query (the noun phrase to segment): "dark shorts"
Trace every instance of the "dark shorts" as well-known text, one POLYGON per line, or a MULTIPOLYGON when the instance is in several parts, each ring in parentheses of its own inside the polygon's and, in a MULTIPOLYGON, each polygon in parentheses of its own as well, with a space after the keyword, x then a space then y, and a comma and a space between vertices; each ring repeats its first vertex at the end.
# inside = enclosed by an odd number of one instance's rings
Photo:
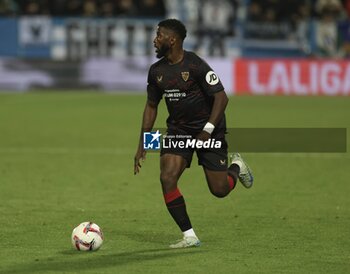
MULTIPOLYGON (((227 159, 228 147, 225 138, 221 138, 219 139, 215 139, 215 144, 221 143, 221 147, 219 148, 213 146, 213 141, 208 148, 198 148, 186 147, 182 148, 169 146, 165 147, 162 147, 161 152, 161 156, 165 154, 173 154, 182 156, 186 160, 188 169, 191 165, 194 152, 196 152, 198 160, 198 165, 201 165, 210 170, 217 171, 223 171, 227 170, 227 165, 228 157, 227 159)), ((185 143, 187 140, 187 138, 177 138, 177 142, 183 140, 185 143)), ((168 132, 168 135, 173 136, 179 136, 175 134, 172 134, 168 132)))

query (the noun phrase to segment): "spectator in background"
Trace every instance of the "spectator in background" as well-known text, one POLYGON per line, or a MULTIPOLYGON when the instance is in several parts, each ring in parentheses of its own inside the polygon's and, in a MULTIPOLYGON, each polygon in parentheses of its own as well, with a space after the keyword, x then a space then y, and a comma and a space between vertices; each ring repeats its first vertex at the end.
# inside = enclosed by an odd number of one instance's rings
POLYGON ((343 10, 342 4, 340 0, 317 0, 316 4, 316 8, 315 6, 317 12, 321 17, 326 13, 332 13, 335 15, 340 15, 340 14, 343 10))
POLYGON ((233 34, 235 11, 234 7, 237 5, 237 1, 234 1, 234 6, 230 1, 226 0, 205 0, 200 7, 199 13, 199 17, 197 39, 196 45, 194 46, 194 50, 198 51, 203 44, 203 41, 206 37, 209 41, 209 55, 211 56, 218 55, 222 57, 226 55, 226 39, 228 35, 233 34))
POLYGON ((28 16, 37 15, 46 15, 50 14, 48 6, 48 2, 45 0, 28 0, 24 1, 19 1, 21 13, 23 15, 30 15, 28 16))
POLYGON ((96 0, 85 0, 83 4, 83 11, 82 16, 89 17, 94 17, 98 16, 98 9, 97 5, 96 0))
POLYGON ((299 47, 304 54, 309 55, 311 54, 310 39, 309 40, 310 34, 310 30, 309 26, 310 24, 309 22, 311 14, 311 7, 307 3, 303 3, 298 7, 298 11, 294 14, 292 18, 292 22, 294 26, 294 31, 296 40, 299 45, 299 47))
MULTIPOLYGON (((262 2, 264 12, 263 13, 263 20, 266 22, 270 23, 274 23, 280 21, 281 9, 281 4, 279 0, 266 0, 262 2)), ((286 0, 282 1, 285 2, 286 2, 286 0)))
POLYGON ((317 49, 315 54, 320 57, 339 57, 338 46, 338 36, 337 21, 336 19, 340 12, 339 5, 338 7, 337 1, 331 1, 327 2, 320 0, 317 4, 316 9, 320 15, 320 20, 316 24, 316 45, 317 49))
POLYGON ((249 38, 271 40, 297 40, 295 39, 303 40, 304 38, 307 25, 304 24, 306 19, 305 16, 310 14, 307 11, 309 8, 308 0, 252 0, 248 5, 247 22, 244 27, 244 33, 245 37, 249 38))
POLYGON ((115 0, 116 6, 116 15, 119 17, 132 17, 137 15, 137 8, 133 0, 115 0))
POLYGON ((17 3, 13 0, 3 0, 1 1, 0 2, 0 16, 12 16, 17 14, 18 12, 18 7, 17 3))
POLYGON ((261 4, 258 2, 252 1, 248 7, 247 16, 247 17, 249 21, 255 22, 259 22, 263 20, 263 16, 261 4))
POLYGON ((100 4, 99 11, 99 15, 102 17, 113 17, 115 12, 115 8, 114 3, 112 0, 102 0, 102 2, 100 4))

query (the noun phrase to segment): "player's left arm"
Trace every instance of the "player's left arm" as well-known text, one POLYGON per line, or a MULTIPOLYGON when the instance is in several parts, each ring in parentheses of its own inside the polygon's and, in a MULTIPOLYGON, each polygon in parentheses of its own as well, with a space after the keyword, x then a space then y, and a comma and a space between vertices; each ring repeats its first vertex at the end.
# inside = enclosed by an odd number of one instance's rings
POLYGON ((216 93, 215 92, 213 96, 214 98, 214 102, 212 110, 210 117, 208 121, 209 122, 215 126, 219 123, 219 121, 223 118, 225 110, 229 100, 224 90, 221 91, 216 93))
POLYGON ((215 127, 223 117, 224 115, 225 110, 229 100, 224 90, 217 92, 212 95, 214 97, 214 101, 211 113, 208 121, 201 132, 196 138, 204 141, 209 139, 213 130, 215 129, 215 127))
POLYGON ((214 100, 209 118, 202 131, 197 135, 197 139, 205 141, 209 139, 211 135, 215 128, 223 117, 228 102, 228 98, 224 90, 224 88, 218 76, 208 64, 202 59, 197 56, 194 59, 197 66, 194 76, 197 80, 203 92, 208 96, 214 98, 214 100))

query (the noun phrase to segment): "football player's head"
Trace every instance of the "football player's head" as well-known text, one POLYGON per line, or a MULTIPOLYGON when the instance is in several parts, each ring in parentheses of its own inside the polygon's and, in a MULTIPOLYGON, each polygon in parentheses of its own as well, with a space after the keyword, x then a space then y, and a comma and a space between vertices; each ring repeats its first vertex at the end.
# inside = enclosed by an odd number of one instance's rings
POLYGON ((166 55, 172 47, 177 46, 182 46, 184 40, 186 36, 187 32, 186 28, 182 22, 176 19, 167 19, 159 22, 156 36, 154 40, 154 45, 156 48, 157 57, 160 58, 166 55))

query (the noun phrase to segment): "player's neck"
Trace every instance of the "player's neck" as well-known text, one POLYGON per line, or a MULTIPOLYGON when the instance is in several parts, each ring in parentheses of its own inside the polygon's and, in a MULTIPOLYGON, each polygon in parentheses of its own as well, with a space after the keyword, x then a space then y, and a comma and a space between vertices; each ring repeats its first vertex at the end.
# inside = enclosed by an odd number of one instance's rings
POLYGON ((184 55, 184 51, 181 47, 180 49, 174 49, 170 52, 168 56, 166 57, 169 63, 169 64, 173 65, 179 63, 183 60, 184 55))

